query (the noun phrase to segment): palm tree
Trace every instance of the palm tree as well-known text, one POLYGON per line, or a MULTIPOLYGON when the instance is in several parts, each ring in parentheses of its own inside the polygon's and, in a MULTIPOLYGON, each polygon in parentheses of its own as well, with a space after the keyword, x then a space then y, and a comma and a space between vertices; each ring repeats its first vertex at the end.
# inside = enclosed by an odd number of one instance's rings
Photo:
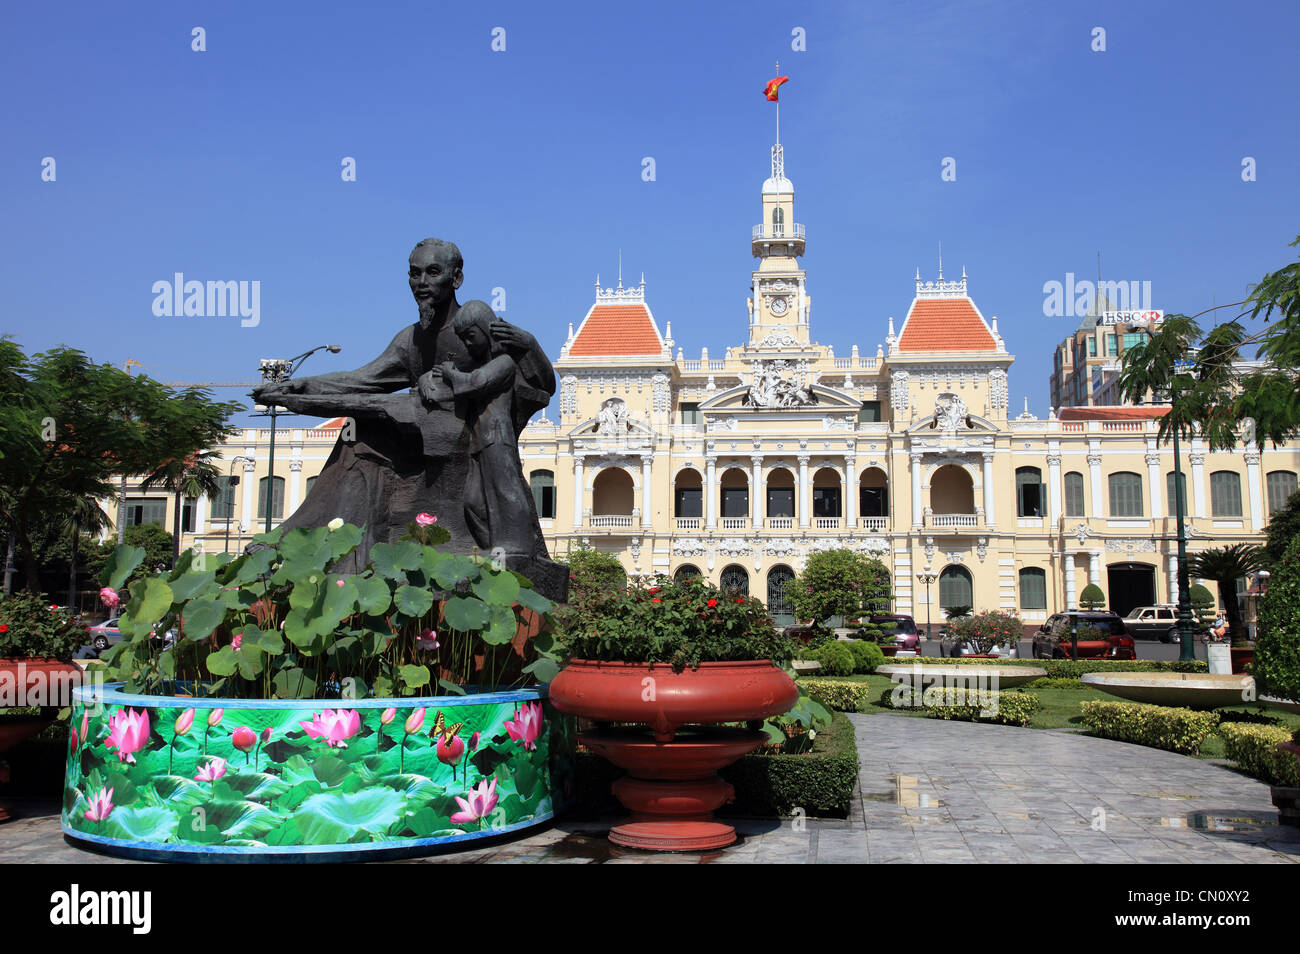
POLYGON ((141 482, 141 489, 151 489, 158 487, 171 491, 174 496, 173 567, 179 559, 182 524, 182 497, 194 499, 204 495, 213 501, 222 492, 220 469, 212 462, 220 456, 217 451, 201 451, 186 458, 175 458, 160 465, 141 482))
POLYGON ((1251 574, 1263 564, 1263 554, 1261 548, 1253 544, 1238 543, 1224 548, 1209 549, 1194 555, 1189 561, 1189 570, 1192 576, 1215 581, 1218 586, 1220 601, 1223 605, 1229 627, 1232 646, 1240 647, 1246 640, 1246 632, 1236 594, 1236 581, 1251 574))
POLYGON ((108 528, 113 522, 94 497, 78 497, 73 500, 67 519, 67 527, 70 532, 70 549, 68 595, 68 606, 75 610, 76 606, 77 574, 77 567, 80 539, 83 532, 93 536, 108 528))

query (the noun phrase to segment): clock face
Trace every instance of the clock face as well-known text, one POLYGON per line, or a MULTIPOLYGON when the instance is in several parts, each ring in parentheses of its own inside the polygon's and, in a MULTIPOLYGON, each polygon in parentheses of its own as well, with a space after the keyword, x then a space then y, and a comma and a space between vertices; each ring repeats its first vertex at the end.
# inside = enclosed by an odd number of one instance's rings
POLYGON ((773 315, 780 316, 785 314, 788 306, 787 299, 780 297, 772 299, 770 306, 770 310, 773 315))

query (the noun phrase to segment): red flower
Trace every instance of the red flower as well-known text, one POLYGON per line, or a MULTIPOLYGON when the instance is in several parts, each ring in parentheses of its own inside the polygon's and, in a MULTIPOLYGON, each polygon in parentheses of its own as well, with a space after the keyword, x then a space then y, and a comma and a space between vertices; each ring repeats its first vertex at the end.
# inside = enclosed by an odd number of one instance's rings
POLYGON ((659 587, 651 587, 648 591, 651 595, 658 593, 661 588, 659 587))
POLYGON ((717 599, 711 598, 707 601, 707 606, 711 608, 716 607, 718 603, 717 599))
POLYGON ((7 624, 0 624, 0 634, 7 633, 9 628, 7 624))
POLYGON ((744 604, 745 600, 745 599, 741 597, 737 597, 734 601, 738 604, 744 604))
POLYGON ((662 602, 660 598, 654 597, 656 598, 652 598, 652 603, 660 603, 662 602))

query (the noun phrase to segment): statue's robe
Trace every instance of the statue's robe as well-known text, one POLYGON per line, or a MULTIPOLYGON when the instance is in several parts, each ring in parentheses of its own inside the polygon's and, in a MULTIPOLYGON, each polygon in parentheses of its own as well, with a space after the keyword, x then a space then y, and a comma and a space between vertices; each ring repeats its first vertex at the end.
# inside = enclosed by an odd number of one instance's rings
MULTIPOLYGON (((414 390, 420 377, 447 360, 461 367, 470 363, 468 354, 452 327, 453 311, 440 328, 425 328, 417 322, 399 332, 381 355, 360 369, 298 379, 301 393, 277 395, 274 403, 299 413, 352 418, 355 432, 342 434, 305 501, 282 525, 284 529, 321 527, 336 517, 365 528, 363 540, 346 569, 354 571, 364 564, 374 543, 396 541, 420 512, 432 513, 451 534, 449 552, 487 551, 487 542, 477 539, 466 519, 462 495, 472 476, 470 410, 467 399, 457 399, 447 385, 441 383, 431 407, 414 390)), ((535 343, 532 348, 512 353, 517 367, 514 385, 513 422, 516 439, 531 416, 547 405, 555 389, 554 371, 546 355, 535 343)), ((541 548, 532 554, 507 554, 507 564, 532 578, 538 589, 553 599, 564 600, 568 571, 550 562, 538 524, 534 538, 541 548)))

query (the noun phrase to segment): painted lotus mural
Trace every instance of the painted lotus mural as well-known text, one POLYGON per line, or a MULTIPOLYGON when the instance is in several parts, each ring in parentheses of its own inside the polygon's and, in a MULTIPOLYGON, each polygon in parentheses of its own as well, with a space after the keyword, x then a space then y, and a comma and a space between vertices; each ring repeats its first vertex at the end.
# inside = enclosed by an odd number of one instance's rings
POLYGON ((208 699, 177 707, 176 701, 105 691, 101 707, 86 707, 82 693, 73 712, 63 810, 64 831, 89 842, 132 849, 269 854, 335 847, 343 850, 428 846, 512 830, 547 821, 560 808, 571 782, 574 720, 555 711, 537 689, 480 696, 387 700, 261 703, 208 699))

